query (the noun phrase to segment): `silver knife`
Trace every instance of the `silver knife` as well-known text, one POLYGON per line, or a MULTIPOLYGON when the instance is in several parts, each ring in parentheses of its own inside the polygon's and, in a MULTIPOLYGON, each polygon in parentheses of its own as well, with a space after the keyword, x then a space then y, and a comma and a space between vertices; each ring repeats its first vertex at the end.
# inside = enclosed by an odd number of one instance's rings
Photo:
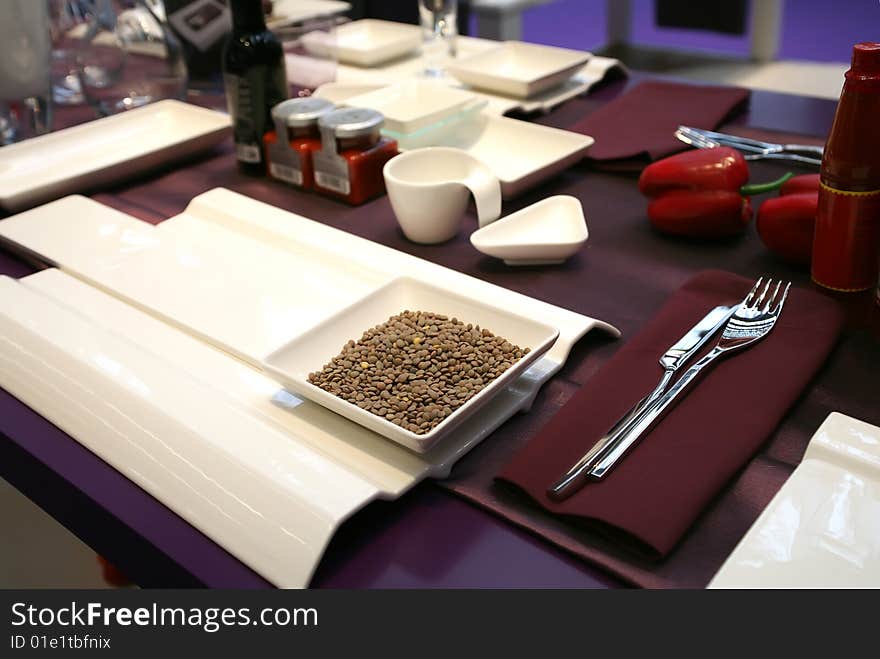
POLYGON ((663 395, 677 369, 684 364, 705 345, 716 332, 727 323, 737 307, 718 306, 711 311, 696 325, 664 353, 659 361, 664 370, 663 376, 654 390, 635 404, 627 413, 623 415, 607 433, 551 487, 547 491, 548 497, 557 501, 566 499, 579 489, 589 480, 589 471, 630 427, 636 425, 642 413, 663 395))

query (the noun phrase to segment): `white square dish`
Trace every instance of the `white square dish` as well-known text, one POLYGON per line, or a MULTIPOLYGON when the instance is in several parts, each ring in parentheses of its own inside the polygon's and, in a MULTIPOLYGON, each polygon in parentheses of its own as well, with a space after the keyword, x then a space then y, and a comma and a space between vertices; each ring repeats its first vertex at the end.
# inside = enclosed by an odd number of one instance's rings
MULTIPOLYGON (((370 67, 408 54, 421 48, 422 34, 419 26, 372 19, 364 19, 342 25, 337 28, 335 50, 339 62, 366 67, 370 67)), ((305 44, 308 49, 326 49, 326 45, 317 41, 305 44)))
POLYGON ((458 80, 473 87, 509 96, 527 98, 561 84, 583 67, 591 57, 591 53, 509 40, 497 48, 461 60, 448 66, 449 72, 458 80))
POLYGON ((417 452, 427 451, 500 392, 552 346, 559 334, 557 329, 475 298, 459 295, 408 277, 396 279, 299 336, 264 359, 263 368, 290 390, 417 452), (308 379, 309 374, 320 370, 335 357, 349 340, 358 340, 364 332, 406 309, 440 313, 483 327, 517 345, 530 351, 428 433, 420 435, 402 428, 381 417, 364 410, 310 383, 308 379))
POLYGON ((347 99, 344 104, 354 107, 370 108, 381 112, 385 118, 385 128, 396 133, 409 134, 453 116, 479 100, 474 94, 436 82, 427 80, 413 80, 396 84, 347 99))
POLYGON ((566 169, 583 158, 595 140, 590 136, 505 117, 488 116, 484 113, 474 121, 464 122, 440 145, 460 148, 484 163, 500 181, 503 199, 509 199, 515 197, 566 169))

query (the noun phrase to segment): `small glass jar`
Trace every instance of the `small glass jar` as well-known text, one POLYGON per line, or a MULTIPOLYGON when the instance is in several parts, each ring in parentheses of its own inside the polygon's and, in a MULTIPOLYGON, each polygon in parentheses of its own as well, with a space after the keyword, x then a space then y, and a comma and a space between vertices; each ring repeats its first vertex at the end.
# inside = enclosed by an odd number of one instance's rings
POLYGON ((269 176, 304 189, 312 189, 314 185, 313 153, 321 150, 322 146, 318 125, 318 121, 320 117, 334 110, 335 106, 331 102, 318 98, 311 97, 286 100, 274 106, 270 112, 275 128, 265 134, 263 139, 269 176), (279 139, 279 135, 285 136, 287 139, 279 139))
POLYGON ((315 191, 358 205, 385 192, 383 170, 384 164, 398 153, 397 141, 382 136, 380 131, 384 121, 383 115, 375 110, 360 108, 349 108, 334 111, 321 116, 318 122, 322 143, 322 150, 313 156, 315 172, 315 191))

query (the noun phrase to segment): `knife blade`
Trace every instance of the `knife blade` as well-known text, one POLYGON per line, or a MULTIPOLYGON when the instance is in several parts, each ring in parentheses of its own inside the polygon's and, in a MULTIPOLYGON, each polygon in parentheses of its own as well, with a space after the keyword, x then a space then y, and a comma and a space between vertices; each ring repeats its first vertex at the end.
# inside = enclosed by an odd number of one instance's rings
POLYGON ((629 429, 637 423, 642 413, 650 407, 665 391, 675 372, 703 347, 720 328, 724 326, 736 310, 736 306, 718 306, 713 309, 663 354, 659 360, 664 372, 657 386, 628 410, 603 437, 598 440, 556 483, 547 490, 548 497, 558 501, 566 499, 579 489, 589 479, 588 474, 593 464, 601 459, 629 429))

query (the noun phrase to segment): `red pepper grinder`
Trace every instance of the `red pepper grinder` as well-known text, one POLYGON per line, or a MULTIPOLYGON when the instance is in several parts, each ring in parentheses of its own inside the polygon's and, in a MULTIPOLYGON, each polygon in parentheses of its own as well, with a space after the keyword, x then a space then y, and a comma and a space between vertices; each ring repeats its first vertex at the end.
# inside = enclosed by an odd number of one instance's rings
POLYGON ((813 247, 812 277, 815 282, 830 289, 847 292, 867 290, 877 285, 880 266, 880 122, 880 43, 859 43, 854 46, 851 67, 845 74, 845 82, 825 149, 821 168, 818 213, 813 247))

